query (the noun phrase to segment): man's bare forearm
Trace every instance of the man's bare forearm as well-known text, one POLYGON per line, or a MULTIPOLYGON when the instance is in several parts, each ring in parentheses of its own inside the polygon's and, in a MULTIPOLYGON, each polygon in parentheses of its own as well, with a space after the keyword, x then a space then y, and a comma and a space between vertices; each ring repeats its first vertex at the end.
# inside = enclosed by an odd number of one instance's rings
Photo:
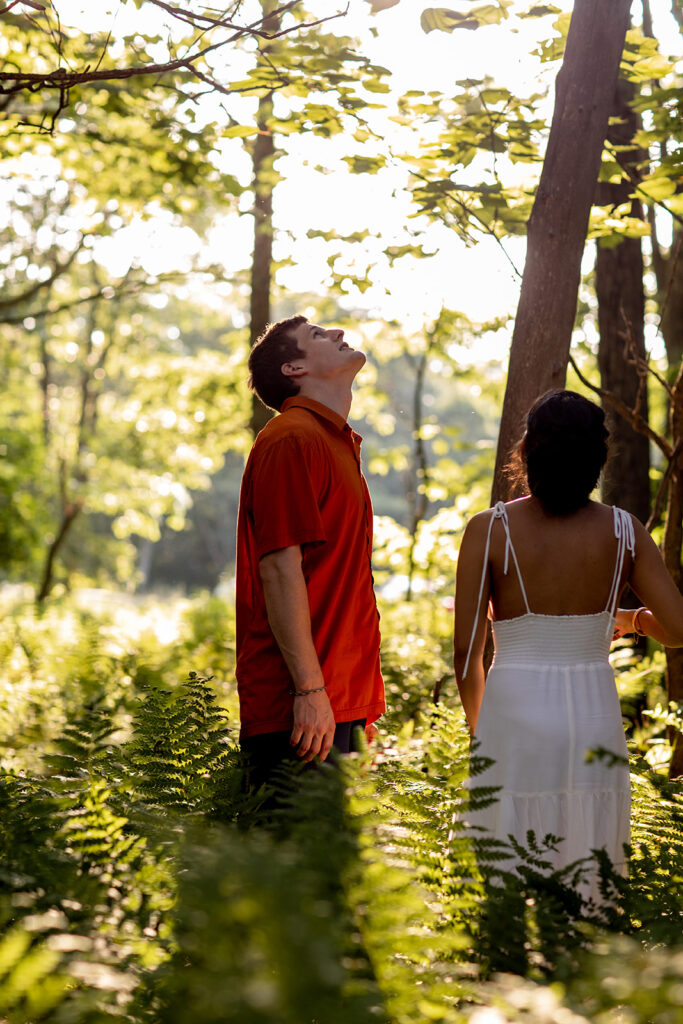
POLYGON ((318 755, 324 761, 333 745, 335 721, 328 695, 324 690, 325 681, 313 642, 307 589, 301 563, 301 551, 299 547, 287 547, 261 558, 260 569, 269 624, 292 678, 295 690, 300 695, 294 697, 293 727, 290 741, 300 757, 307 761, 318 755), (312 691, 309 696, 305 696, 306 691, 312 691))
POLYGON ((301 563, 301 551, 299 547, 288 547, 272 553, 261 559, 260 570, 269 624, 297 690, 310 689, 322 686, 324 682, 317 654, 312 639, 310 612, 307 589, 301 563))

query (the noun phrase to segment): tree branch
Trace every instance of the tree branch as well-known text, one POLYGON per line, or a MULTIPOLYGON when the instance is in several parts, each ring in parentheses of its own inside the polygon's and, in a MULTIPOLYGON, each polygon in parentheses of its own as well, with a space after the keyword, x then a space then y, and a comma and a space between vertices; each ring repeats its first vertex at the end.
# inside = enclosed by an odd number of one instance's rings
MULTIPOLYGON (((128 273, 115 285, 109 283, 100 289, 75 299, 69 300, 58 305, 38 310, 25 312, 16 316, 0 316, 0 322, 12 326, 20 324, 28 317, 38 320, 49 317, 84 304, 97 301, 102 298, 110 299, 114 297, 118 298, 138 294, 143 288, 151 286, 146 279, 132 279, 128 285, 124 285, 128 277, 128 273), (111 288, 115 294, 110 296, 104 294, 106 290, 111 288)), ((162 275, 155 276, 155 283, 164 283, 187 277, 186 273, 179 271, 175 271, 162 275)))
POLYGON ((663 510, 669 485, 675 470, 676 461, 678 457, 683 449, 683 440, 679 439, 668 463, 659 485, 651 513, 646 524, 646 528, 650 533, 654 527, 658 525, 661 520, 663 510))
POLYGON ((19 4, 30 7, 35 10, 42 13, 45 9, 43 4, 35 2, 35 0, 13 0, 4 7, 0 9, 0 16, 2 16, 10 11, 19 4))
MULTIPOLYGON (((165 11, 175 18, 193 26, 197 27, 198 23, 203 23, 210 27, 223 27, 233 29, 237 27, 225 17, 217 18, 195 12, 167 3, 162 0, 148 0, 151 4, 165 11)), ((260 24, 268 18, 279 16, 292 10, 299 4, 301 0, 290 0, 283 6, 259 20, 256 24, 260 24)))
POLYGON ((85 244, 86 235, 82 235, 77 247, 64 262, 55 261, 53 272, 48 278, 36 282, 19 295, 4 299, 0 299, 0 323, 20 322, 29 314, 25 313, 13 320, 5 319, 2 314, 3 310, 11 309, 30 300, 44 288, 48 288, 56 279, 68 270, 85 244))
POLYGON ((602 399, 607 402, 636 430, 646 435, 660 450, 668 461, 673 458, 674 450, 669 442, 664 437, 653 430, 643 416, 633 410, 612 393, 594 384, 584 376, 570 352, 568 361, 582 383, 602 399))
MULTIPOLYGON (((75 86, 99 81, 120 80, 153 75, 162 76, 178 70, 184 70, 198 77, 194 63, 212 51, 234 42, 247 35, 270 40, 276 39, 304 29, 312 28, 346 15, 349 6, 348 2, 343 11, 271 33, 259 27, 275 14, 288 12, 298 5, 301 0, 291 0, 276 11, 246 26, 235 26, 230 22, 218 20, 213 27, 222 27, 234 30, 233 34, 200 50, 196 54, 163 63, 154 63, 137 67, 100 69, 99 65, 92 70, 89 65, 83 71, 73 71, 60 67, 49 73, 0 72, 0 94, 11 95, 25 91, 36 92, 46 89, 59 91, 62 100, 68 90, 75 86)), ((173 8, 159 0, 151 0, 159 6, 170 10, 174 17, 173 8)), ((201 79, 218 88, 218 83, 206 76, 201 79)), ((246 90, 232 89, 233 93, 246 90)), ((177 7, 178 13, 185 13, 177 7)), ((221 87, 221 91, 226 91, 226 87, 221 87)))

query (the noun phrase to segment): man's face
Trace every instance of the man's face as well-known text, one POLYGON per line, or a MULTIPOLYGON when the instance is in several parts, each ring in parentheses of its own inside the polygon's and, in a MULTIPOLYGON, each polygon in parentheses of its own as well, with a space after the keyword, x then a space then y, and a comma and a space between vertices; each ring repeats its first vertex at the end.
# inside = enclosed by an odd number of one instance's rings
POLYGON ((344 340, 344 331, 339 328, 325 328, 307 322, 299 325, 291 332, 304 356, 284 365, 283 370, 287 375, 300 376, 302 370, 309 379, 327 380, 336 377, 353 379, 366 360, 364 353, 349 346, 344 340))

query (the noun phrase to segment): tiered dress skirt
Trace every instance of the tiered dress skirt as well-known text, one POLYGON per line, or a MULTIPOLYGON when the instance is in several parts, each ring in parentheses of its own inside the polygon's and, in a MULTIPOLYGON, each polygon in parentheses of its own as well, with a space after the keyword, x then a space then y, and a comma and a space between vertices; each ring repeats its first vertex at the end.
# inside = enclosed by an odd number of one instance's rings
MULTIPOLYGON (((516 618, 494 622, 495 656, 489 672, 476 731, 477 752, 495 763, 471 780, 471 786, 501 787, 496 800, 487 808, 469 814, 468 821, 497 839, 506 840, 512 835, 525 848, 529 829, 540 843, 548 833, 560 838, 556 851, 544 854, 554 868, 561 868, 602 848, 620 873, 626 870, 624 844, 629 841, 630 791, 626 744, 615 680, 608 658, 612 620, 608 611, 592 615, 557 616, 528 613, 516 618)), ((582 895, 600 902, 597 872, 593 863, 579 888, 582 895)), ((502 866, 515 867, 514 854, 502 866)))

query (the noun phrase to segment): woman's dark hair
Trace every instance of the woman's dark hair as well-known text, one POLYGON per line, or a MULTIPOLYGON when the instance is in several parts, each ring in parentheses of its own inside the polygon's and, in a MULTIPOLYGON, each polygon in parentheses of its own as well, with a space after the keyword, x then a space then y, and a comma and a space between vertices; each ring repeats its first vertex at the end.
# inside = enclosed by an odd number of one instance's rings
POLYGON ((575 392, 567 390, 555 390, 547 393, 537 400, 528 413, 525 434, 520 447, 520 453, 530 491, 550 514, 562 515, 573 512, 587 503, 606 461, 608 433, 602 408, 575 392))
POLYGON ((251 350, 248 363, 250 373, 248 381, 249 386, 266 406, 279 411, 285 399, 299 393, 299 385, 293 380, 282 373, 282 367, 285 363, 304 357, 305 353, 300 349, 292 333, 295 328, 308 321, 306 317, 300 315, 285 319, 270 325, 257 340, 251 350))

